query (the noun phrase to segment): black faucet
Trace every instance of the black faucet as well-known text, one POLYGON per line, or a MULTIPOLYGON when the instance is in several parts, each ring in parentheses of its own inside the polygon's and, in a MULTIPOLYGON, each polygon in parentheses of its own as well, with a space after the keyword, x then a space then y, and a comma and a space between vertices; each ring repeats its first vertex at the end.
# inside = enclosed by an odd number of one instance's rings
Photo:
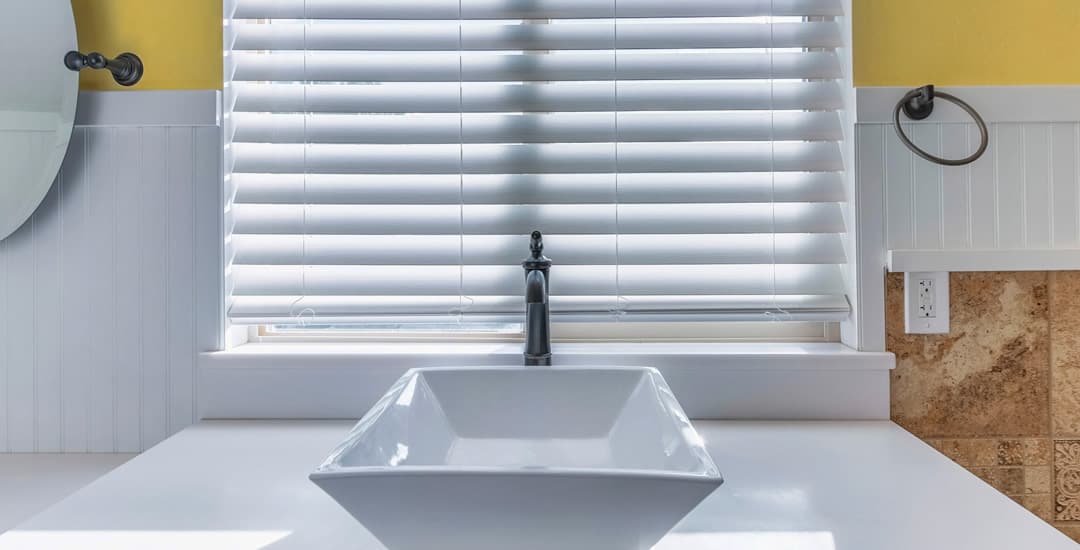
POLYGON ((525 366, 551 366, 551 356, 549 289, 548 283, 551 260, 543 255, 542 235, 540 231, 532 231, 530 243, 530 256, 521 263, 525 273, 525 290, 526 312, 524 362, 525 366))

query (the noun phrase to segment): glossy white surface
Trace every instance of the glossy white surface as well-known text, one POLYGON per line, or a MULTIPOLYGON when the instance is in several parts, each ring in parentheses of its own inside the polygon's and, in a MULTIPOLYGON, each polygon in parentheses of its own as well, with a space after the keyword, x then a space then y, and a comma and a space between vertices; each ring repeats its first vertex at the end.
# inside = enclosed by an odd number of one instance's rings
MULTIPOLYGON (((1076 544, 966 471, 890 422, 694 422, 715 461, 723 465, 726 481, 655 547, 659 550, 1011 550, 1020 549, 1075 550, 1076 544)), ((1 549, 103 549, 309 550, 378 550, 383 548, 365 529, 305 477, 313 464, 346 435, 353 421, 213 421, 193 426, 136 458, 0 538, 1 549)))
POLYGON ((75 118, 78 82, 78 74, 67 69, 63 62, 66 53, 77 48, 73 13, 69 0, 0 0, 0 59, 6 60, 8 69, 0 89, 0 240, 8 236, 27 219, 42 200, 51 186, 67 150, 75 118))
POLYGON ((0 534, 38 513, 130 459, 134 455, 106 453, 83 454, 2 453, 0 459, 0 534))
POLYGON ((487 367, 414 369, 400 378, 310 477, 391 549, 601 549, 624 550, 649 548, 723 481, 699 437, 656 369, 634 367, 558 368, 487 367))

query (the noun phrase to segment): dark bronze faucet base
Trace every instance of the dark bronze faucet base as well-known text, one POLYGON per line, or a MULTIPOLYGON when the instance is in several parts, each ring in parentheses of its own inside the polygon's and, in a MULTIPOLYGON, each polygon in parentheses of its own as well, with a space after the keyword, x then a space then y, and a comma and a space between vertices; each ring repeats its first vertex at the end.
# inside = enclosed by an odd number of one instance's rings
POLYGON ((533 357, 525 356, 524 363, 525 366, 552 366, 552 360, 550 355, 544 357, 533 357))

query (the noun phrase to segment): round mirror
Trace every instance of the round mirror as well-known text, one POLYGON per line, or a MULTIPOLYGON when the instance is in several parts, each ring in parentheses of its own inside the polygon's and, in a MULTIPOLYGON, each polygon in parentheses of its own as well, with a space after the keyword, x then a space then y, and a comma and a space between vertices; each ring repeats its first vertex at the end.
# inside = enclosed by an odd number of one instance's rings
POLYGON ((7 237, 27 220, 47 193, 55 178, 66 153, 74 122, 78 90, 78 73, 68 70, 63 63, 66 52, 78 49, 71 0, 0 0, 0 59, 7 60, 3 83, 0 87, 0 239, 7 237))

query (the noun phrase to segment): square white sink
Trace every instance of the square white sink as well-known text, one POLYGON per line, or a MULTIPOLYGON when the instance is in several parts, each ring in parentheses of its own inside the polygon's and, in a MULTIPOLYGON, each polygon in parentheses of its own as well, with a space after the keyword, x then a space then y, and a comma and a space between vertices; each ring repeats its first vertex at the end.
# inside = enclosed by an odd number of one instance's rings
POLYGON ((486 367, 413 369, 396 382, 310 477, 390 549, 533 550, 540 549, 625 550, 650 548, 723 481, 701 440, 657 370, 649 368, 486 367))

